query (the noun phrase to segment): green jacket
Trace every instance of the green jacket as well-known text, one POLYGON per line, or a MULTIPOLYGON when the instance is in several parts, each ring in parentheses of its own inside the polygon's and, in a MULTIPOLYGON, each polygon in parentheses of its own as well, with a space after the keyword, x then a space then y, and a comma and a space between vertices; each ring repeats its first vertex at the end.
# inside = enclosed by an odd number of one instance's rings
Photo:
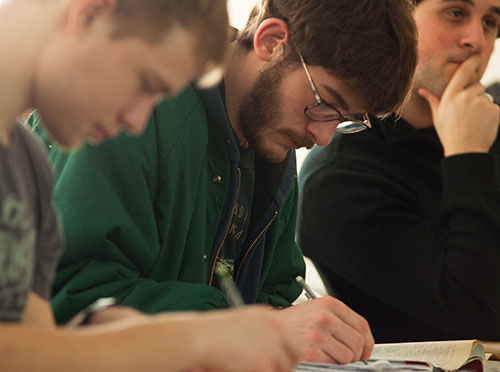
MULTIPOLYGON (((225 296, 214 284, 213 275, 214 262, 227 232, 237 192, 239 151, 228 122, 219 92, 215 89, 199 92, 190 86, 178 97, 164 102, 156 108, 144 133, 136 139, 123 135, 98 147, 86 146, 68 155, 55 149, 51 150, 50 157, 58 176, 54 195, 63 220, 67 246, 56 277, 52 303, 58 323, 62 323, 99 297, 115 296, 123 303, 148 313, 170 310, 206 310, 228 307, 225 296)), ((297 197, 295 155, 292 151, 287 161, 277 165, 260 162, 256 166, 256 187, 252 209, 252 223, 240 262, 235 268, 235 279, 246 302, 268 303, 274 306, 288 306, 301 292, 294 279, 298 275, 305 275, 303 257, 294 240, 295 233, 297 197)), ((31 124, 37 129, 37 117, 32 117, 31 124)))

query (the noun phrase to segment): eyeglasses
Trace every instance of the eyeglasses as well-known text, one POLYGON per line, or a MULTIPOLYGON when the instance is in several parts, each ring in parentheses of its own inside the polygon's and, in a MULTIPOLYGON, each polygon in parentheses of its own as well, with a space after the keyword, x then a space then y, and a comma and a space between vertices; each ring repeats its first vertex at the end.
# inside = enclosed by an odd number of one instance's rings
POLYGON ((335 108, 322 99, 311 77, 308 69, 300 52, 298 52, 302 65, 305 71, 312 90, 314 94, 316 102, 308 106, 303 110, 306 117, 313 121, 322 122, 332 122, 337 123, 336 132, 344 134, 350 134, 359 132, 371 128, 371 124, 368 114, 349 114, 344 116, 335 108))

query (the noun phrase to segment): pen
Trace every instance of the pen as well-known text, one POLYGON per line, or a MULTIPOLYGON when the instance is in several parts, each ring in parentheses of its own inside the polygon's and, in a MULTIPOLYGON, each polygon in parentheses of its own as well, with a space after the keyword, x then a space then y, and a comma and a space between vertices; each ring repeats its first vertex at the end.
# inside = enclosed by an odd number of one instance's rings
POLYGON ((301 276, 297 276, 296 279, 297 282, 303 289, 307 298, 311 300, 317 298, 317 296, 313 291, 306 283, 303 277, 301 276))
POLYGON ((222 289, 225 294, 229 304, 232 307, 240 307, 245 305, 244 301, 235 284, 229 271, 219 262, 216 266, 215 273, 222 289))

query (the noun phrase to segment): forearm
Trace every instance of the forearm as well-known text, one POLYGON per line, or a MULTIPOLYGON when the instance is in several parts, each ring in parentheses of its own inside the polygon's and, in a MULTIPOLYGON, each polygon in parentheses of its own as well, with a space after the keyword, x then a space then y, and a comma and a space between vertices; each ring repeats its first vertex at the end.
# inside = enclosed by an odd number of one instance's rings
POLYGON ((0 326, 0 357, 2 361, 2 372, 90 372, 177 371, 215 371, 226 372, 239 371, 244 372, 270 370, 290 370, 297 361, 301 346, 297 340, 296 333, 290 330, 276 311, 255 307, 246 307, 239 310, 208 313, 171 314, 118 321, 107 325, 65 330, 45 330, 13 325, 0 326))
POLYGON ((444 159, 441 164, 443 183, 443 198, 440 208, 440 217, 445 223, 445 241, 449 254, 453 254, 468 255, 472 260, 480 252, 486 257, 493 258, 500 253, 498 249, 500 245, 500 191, 498 163, 496 156, 492 154, 467 154, 444 159))
POLYGON ((146 322, 142 319, 138 321, 127 320, 104 326, 98 326, 72 330, 46 330, 13 325, 1 326, 0 355, 2 362, 2 372, 35 372, 83 371, 123 372, 130 371, 179 371, 196 365, 196 356, 190 348, 191 334, 183 321, 155 322, 146 322))

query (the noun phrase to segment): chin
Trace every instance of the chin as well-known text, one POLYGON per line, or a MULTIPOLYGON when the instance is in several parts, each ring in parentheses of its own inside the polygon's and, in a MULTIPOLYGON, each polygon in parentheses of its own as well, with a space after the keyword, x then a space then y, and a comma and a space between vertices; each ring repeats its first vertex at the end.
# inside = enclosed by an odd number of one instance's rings
POLYGON ((82 140, 79 139, 74 136, 67 136, 55 134, 51 134, 51 138, 53 142, 57 145, 57 147, 65 151, 68 151, 74 149, 78 147, 82 144, 82 140))

